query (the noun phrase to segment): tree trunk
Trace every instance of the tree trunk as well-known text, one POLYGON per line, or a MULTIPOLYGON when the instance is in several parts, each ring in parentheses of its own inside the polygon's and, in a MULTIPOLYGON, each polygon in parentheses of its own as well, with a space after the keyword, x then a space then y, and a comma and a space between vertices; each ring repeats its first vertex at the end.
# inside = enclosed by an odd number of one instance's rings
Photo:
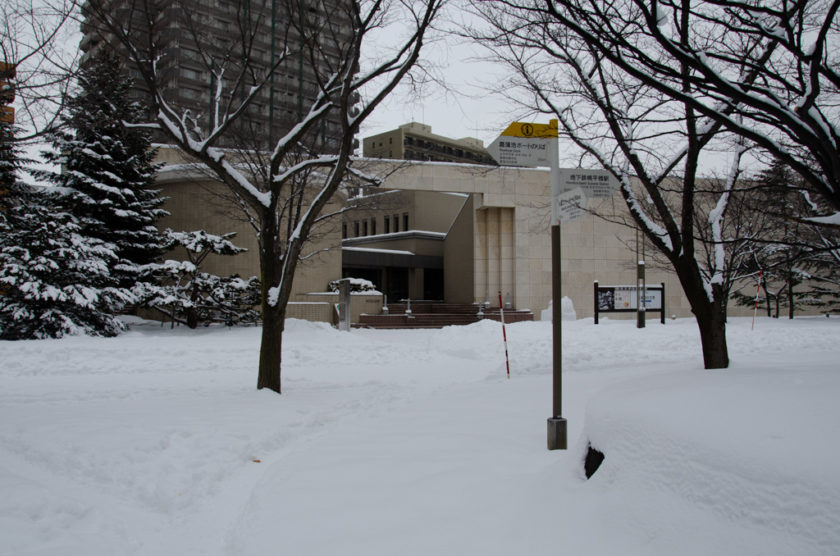
POLYGON ((683 258, 675 261, 674 266, 699 328, 705 369, 712 369, 728 368, 729 362, 726 334, 726 326, 724 302, 725 292, 720 284, 711 285, 713 300, 710 300, 695 260, 683 258))
POLYGON ((284 329, 284 314, 275 307, 268 307, 265 300, 262 304, 263 312, 263 319, 257 389, 267 388, 281 394, 282 337, 284 329))
POLYGON ((767 283, 765 278, 761 279, 762 286, 765 292, 765 302, 767 315, 768 319, 772 317, 772 311, 770 299, 771 295, 767 287, 767 283))
POLYGON ((719 303, 709 303, 708 310, 701 313, 695 313, 696 319, 700 333, 705 369, 713 369, 728 368, 729 364, 728 349, 726 339, 726 330, 725 313, 719 303))
POLYGON ((286 306, 285 300, 278 300, 272 307, 269 292, 271 288, 278 286, 282 273, 282 254, 279 244, 279 235, 276 226, 276 219, 270 214, 263 215, 260 233, 260 260, 262 279, 262 332, 257 389, 267 388, 281 394, 282 335, 284 330, 286 306))
POLYGON ((787 289, 789 304, 789 319, 794 319, 794 313, 795 309, 794 302, 794 290, 793 279, 792 275, 791 275, 787 285, 787 289))

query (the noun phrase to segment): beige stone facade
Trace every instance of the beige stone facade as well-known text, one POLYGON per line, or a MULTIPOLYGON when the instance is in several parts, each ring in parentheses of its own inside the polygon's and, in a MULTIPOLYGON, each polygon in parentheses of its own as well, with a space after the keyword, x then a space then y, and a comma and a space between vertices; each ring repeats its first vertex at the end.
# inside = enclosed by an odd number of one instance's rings
MULTIPOLYGON (((470 200, 451 228, 452 246, 448 235, 444 251, 447 301, 480 302, 488 298, 495 306, 499 290, 506 301, 508 293, 515 309, 531 309, 537 315, 548 306, 551 296, 552 265, 549 226, 550 183, 548 170, 501 167, 495 168, 443 163, 417 163, 403 166, 390 176, 383 187, 469 194, 470 200)), ((597 280, 603 285, 633 285, 636 281, 635 230, 587 214, 579 219, 563 224, 561 233, 563 294, 572 300, 579 318, 593 316, 593 282, 597 280)), ((646 279, 650 285, 666 284, 666 309, 668 315, 689 316, 690 310, 675 276, 664 269, 648 268, 646 279)), ((625 202, 618 195, 608 203, 621 211, 625 202)), ((627 318, 627 315, 609 314, 608 318, 627 318)), ((658 318, 658 314, 652 314, 647 318, 658 318)))
MULTIPOLYGON (((380 237, 358 237, 352 247, 438 258, 441 268, 446 302, 481 302, 488 298, 495 306, 499 290, 518 309, 531 309, 538 319, 551 300, 552 269, 549 224, 549 170, 483 166, 448 163, 377 161, 365 161, 367 171, 387 176, 382 188, 404 192, 410 227, 403 231, 400 207, 400 231, 386 242, 380 237), (430 205, 447 216, 434 225, 443 230, 427 238, 414 227, 430 205), (448 201, 441 206, 433 203, 421 192, 456 193, 439 197, 448 201)), ((589 214, 562 225, 562 294, 572 299, 578 318, 593 316, 593 282, 597 280, 602 285, 633 285, 636 281, 635 230, 589 214)), ((165 208, 173 214, 161 224, 179 230, 203 229, 215 233, 238 232, 235 242, 250 251, 233 258, 221 257, 207 263, 207 270, 221 274, 258 275, 259 268, 255 233, 231 204, 218 194, 224 190, 210 179, 195 177, 195 173, 172 166, 160 174, 159 182, 169 199, 165 208)), ((294 283, 294 301, 302 304, 291 315, 332 322, 333 299, 323 298, 329 282, 342 277, 341 220, 324 227, 317 241, 306 251, 318 254, 301 265, 294 283)), ((665 282, 667 315, 690 316, 690 309, 674 274, 649 262, 646 276, 649 286, 665 282)), ((623 200, 617 195, 598 210, 626 211, 623 200)), ((354 312, 378 313, 380 304, 366 299, 364 309, 354 308, 354 312)), ((411 298, 422 298, 423 285, 414 281, 411 298)), ((369 214, 349 215, 344 222, 373 217, 369 214)), ((608 314, 607 318, 632 318, 632 315, 608 314)), ((376 229, 384 230, 380 213, 376 229)), ((658 319, 660 315, 651 313, 647 319, 658 319)), ((336 208, 345 201, 336 199, 336 208)), ((384 214, 396 214, 390 208, 384 214)))
MULTIPOLYGON (((236 256, 210 255, 202 266, 205 271, 224 276, 235 274, 245 277, 260 276, 259 253, 257 235, 227 188, 196 166, 187 163, 175 149, 160 149, 157 160, 167 165, 158 173, 157 182, 167 200, 164 207, 170 214, 158 223, 160 229, 170 228, 177 231, 203 230, 218 235, 234 232, 238 234, 230 241, 248 250, 236 256)), ((289 308, 289 317, 318 321, 333 322, 334 304, 338 298, 312 297, 311 292, 326 294, 330 281, 341 277, 340 218, 325 221, 315 231, 315 238, 305 250, 306 259, 300 262, 293 285, 292 304, 289 308)), ((334 211, 343 207, 343 196, 335 201, 327 210, 334 211)), ((172 257, 179 257, 179 253, 172 253, 172 257)))

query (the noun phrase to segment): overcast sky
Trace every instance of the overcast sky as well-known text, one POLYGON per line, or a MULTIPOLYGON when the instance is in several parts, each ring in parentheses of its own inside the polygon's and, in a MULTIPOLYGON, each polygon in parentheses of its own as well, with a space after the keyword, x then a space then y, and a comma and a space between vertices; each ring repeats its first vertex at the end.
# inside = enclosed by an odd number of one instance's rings
POLYGON ((425 86, 417 95, 403 86, 381 105, 362 129, 362 138, 375 134, 391 130, 402 124, 414 121, 432 126, 432 133, 454 138, 473 137, 483 140, 486 145, 497 137, 508 124, 517 118, 517 107, 488 92, 489 84, 497 81, 504 71, 501 67, 479 59, 483 54, 479 47, 461 42, 447 41, 429 45, 423 55, 424 63, 430 65, 437 76, 446 82, 441 84, 433 83, 425 86))

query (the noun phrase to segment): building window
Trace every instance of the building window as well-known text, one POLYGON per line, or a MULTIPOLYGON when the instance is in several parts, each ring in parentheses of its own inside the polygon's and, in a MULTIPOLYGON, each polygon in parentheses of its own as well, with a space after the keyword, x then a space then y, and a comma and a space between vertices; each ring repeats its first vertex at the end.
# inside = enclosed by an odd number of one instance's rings
POLYGON ((404 213, 403 216, 403 231, 407 231, 409 228, 409 213, 404 213))
POLYGON ((360 233, 360 225, 359 221, 355 221, 354 224, 354 237, 359 237, 360 233))
POLYGON ((370 223, 370 229, 371 235, 376 235, 377 231, 376 230, 376 220, 375 218, 371 218, 370 223))
POLYGON ((347 223, 342 223, 342 239, 346 239, 347 237, 347 223))
POLYGON ((368 221, 366 220, 362 222, 363 230, 363 235, 366 236, 368 235, 368 221))
POLYGON ((190 60, 201 61, 202 58, 198 51, 186 48, 182 48, 181 52, 182 52, 183 57, 190 60))
POLYGON ((181 93, 184 98, 193 99, 198 99, 202 97, 202 92, 198 90, 189 88, 182 88, 181 93))
POLYGON ((400 232, 399 231, 399 215, 394 215, 393 218, 394 233, 400 232))
POLYGON ((384 228, 383 233, 387 234, 390 233, 390 217, 388 216, 384 216, 384 228))
POLYGON ((190 68, 182 67, 180 70, 181 76, 187 79, 198 81, 202 80, 202 76, 201 72, 195 70, 190 68))

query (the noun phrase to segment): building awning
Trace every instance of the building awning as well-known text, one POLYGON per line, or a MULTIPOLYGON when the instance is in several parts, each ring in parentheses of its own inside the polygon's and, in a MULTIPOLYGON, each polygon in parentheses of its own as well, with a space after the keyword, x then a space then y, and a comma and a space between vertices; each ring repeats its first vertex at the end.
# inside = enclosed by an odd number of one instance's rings
POLYGON ((420 268, 443 269, 443 256, 417 255, 409 251, 353 247, 342 247, 342 266, 346 268, 350 267, 375 268, 391 267, 404 268, 420 268))

